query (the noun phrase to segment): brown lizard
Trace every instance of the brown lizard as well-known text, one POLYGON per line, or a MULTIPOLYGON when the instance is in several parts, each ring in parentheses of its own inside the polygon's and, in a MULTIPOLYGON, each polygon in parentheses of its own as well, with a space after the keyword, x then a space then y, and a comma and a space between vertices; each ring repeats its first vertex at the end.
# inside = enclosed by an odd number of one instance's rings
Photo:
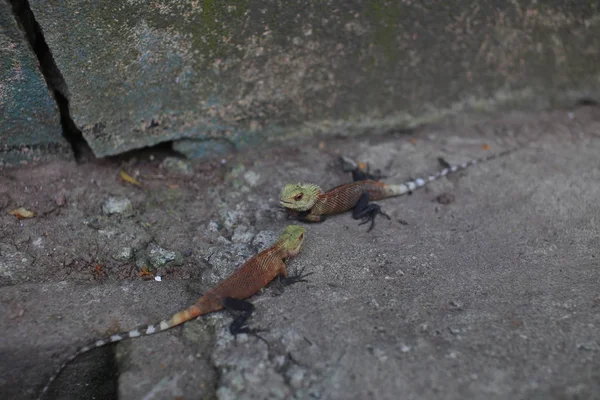
POLYGON ((294 275, 288 277, 286 269, 285 261, 298 254, 303 243, 305 232, 303 227, 296 225, 289 225, 274 245, 248 260, 225 280, 198 299, 195 304, 173 315, 168 319, 156 324, 149 325, 101 339, 96 340, 78 349, 63 362, 54 373, 42 390, 40 398, 45 394, 52 383, 59 375, 66 365, 80 355, 98 347, 128 339, 158 333, 181 324, 196 317, 226 308, 243 312, 230 324, 230 330, 232 334, 257 332, 244 325, 254 309, 253 304, 245 300, 255 294, 279 275, 282 279, 282 283, 288 285, 293 283, 307 281, 303 278, 311 274, 305 274, 301 271, 294 275))
POLYGON ((458 165, 450 165, 443 159, 439 159, 444 168, 440 171, 425 178, 413 179, 400 184, 386 184, 377 180, 376 176, 369 174, 362 163, 357 164, 352 172, 354 182, 340 185, 325 192, 317 185, 310 183, 287 184, 282 190, 280 197, 280 205, 288 210, 289 214, 302 221, 311 222, 323 222, 327 215, 336 214, 352 210, 353 219, 362 219, 361 224, 371 222, 368 232, 373 228, 375 216, 380 213, 389 219, 389 216, 382 212, 380 206, 368 202, 412 193, 413 190, 423 187, 427 184, 454 172, 462 170, 476 164, 491 160, 509 153, 517 149, 511 149, 480 158, 471 160, 458 165))

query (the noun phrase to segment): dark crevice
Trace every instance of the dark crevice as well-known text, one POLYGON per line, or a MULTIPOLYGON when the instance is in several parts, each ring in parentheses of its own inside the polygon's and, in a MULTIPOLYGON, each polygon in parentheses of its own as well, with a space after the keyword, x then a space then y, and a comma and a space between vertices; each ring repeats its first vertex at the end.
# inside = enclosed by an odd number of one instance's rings
POLYGON ((24 32, 31 48, 36 56, 38 60, 42 74, 57 104, 61 118, 62 134, 71 147, 75 158, 78 161, 93 156, 91 149, 83 137, 81 131, 76 125, 70 116, 69 103, 68 99, 69 95, 67 85, 54 60, 50 50, 46 42, 41 28, 36 20, 27 0, 8 0, 16 20, 19 25, 24 32))
POLYGON ((589 98, 581 98, 583 99, 579 99, 576 103, 577 106, 597 106, 600 104, 595 99, 589 98))
POLYGON ((57 103, 59 110, 61 119, 60 120, 62 128, 63 137, 67 140, 71 147, 75 160, 79 162, 85 160, 94 159, 95 157, 90 147, 83 137, 81 130, 76 125, 70 116, 68 99, 59 92, 55 90, 54 97, 57 103))
POLYGON ((114 155, 105 157, 106 160, 117 162, 126 162, 132 159, 145 160, 150 160, 155 158, 160 160, 169 157, 186 158, 182 154, 174 150, 172 141, 165 141, 151 146, 143 147, 134 149, 114 155))
POLYGON ((110 345, 100 349, 96 349, 82 356, 64 369, 59 377, 49 389, 46 398, 47 400, 70 399, 90 399, 94 398, 99 399, 118 399, 118 390, 119 366, 116 359, 116 349, 114 345, 110 345))

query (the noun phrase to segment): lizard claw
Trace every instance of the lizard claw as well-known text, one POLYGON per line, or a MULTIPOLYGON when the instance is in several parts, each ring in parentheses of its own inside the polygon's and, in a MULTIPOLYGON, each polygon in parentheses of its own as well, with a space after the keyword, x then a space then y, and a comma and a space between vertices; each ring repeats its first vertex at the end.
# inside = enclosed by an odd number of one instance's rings
POLYGON ((258 328, 251 328, 246 325, 239 327, 235 332, 231 331, 232 335, 235 336, 238 334, 246 334, 250 336, 253 336, 262 341, 269 347, 270 347, 270 345, 268 341, 258 334, 262 332, 266 332, 270 331, 268 329, 258 328))
POLYGON ((367 232, 369 232, 373 229, 374 225, 375 217, 379 214, 385 217, 389 220, 391 220, 390 216, 382 211, 381 210, 381 209, 378 205, 372 204, 370 209, 362 219, 359 225, 363 225, 368 223, 371 222, 371 224, 367 232))
POLYGON ((444 168, 451 168, 451 164, 448 162, 442 157, 438 157, 438 163, 444 168))
POLYGON ((284 286, 287 286, 295 283, 302 282, 308 282, 308 280, 304 278, 314 274, 314 272, 312 272, 304 273, 306 267, 304 267, 300 270, 295 269, 294 273, 285 278, 281 278, 280 281, 284 286))

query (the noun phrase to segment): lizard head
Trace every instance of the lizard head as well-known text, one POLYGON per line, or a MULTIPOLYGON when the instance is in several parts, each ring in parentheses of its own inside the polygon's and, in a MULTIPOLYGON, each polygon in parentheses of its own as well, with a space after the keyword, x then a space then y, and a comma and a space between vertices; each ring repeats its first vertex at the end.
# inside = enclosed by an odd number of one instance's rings
POLYGON ((303 243, 305 234, 305 228, 301 226, 297 225, 288 225, 285 229, 284 233, 280 237, 279 241, 282 243, 284 248, 287 253, 287 257, 291 257, 298 254, 303 243))
POLYGON ((288 209, 302 212, 311 209, 315 203, 318 195, 322 193, 322 191, 320 187, 314 184, 306 183, 299 183, 297 184, 287 184, 282 190, 280 197, 280 205, 288 209))

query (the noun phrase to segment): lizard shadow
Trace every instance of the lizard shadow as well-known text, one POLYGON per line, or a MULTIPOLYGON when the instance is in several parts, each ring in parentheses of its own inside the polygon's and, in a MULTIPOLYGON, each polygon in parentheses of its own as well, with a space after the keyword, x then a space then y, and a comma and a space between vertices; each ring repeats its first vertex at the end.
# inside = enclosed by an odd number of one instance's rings
MULTIPOLYGON (((44 398, 50 400, 85 398, 112 399, 118 398, 118 366, 116 362, 114 345, 94 349, 66 367, 58 378, 51 386, 44 398)), ((22 348, 1 352, 0 358, 4 367, 10 367, 4 375, 0 389, 1 397, 8 399, 37 399, 42 386, 46 383, 49 371, 54 371, 60 360, 54 356, 51 360, 42 356, 51 353, 42 348, 31 347, 26 349, 22 348)))
POLYGON ((116 361, 116 346, 104 346, 106 347, 97 348, 81 356, 81 359, 67 366, 62 374, 52 386, 46 396, 47 399, 66 399, 81 398, 114 399, 118 398, 118 388, 119 376, 118 365, 116 361))

